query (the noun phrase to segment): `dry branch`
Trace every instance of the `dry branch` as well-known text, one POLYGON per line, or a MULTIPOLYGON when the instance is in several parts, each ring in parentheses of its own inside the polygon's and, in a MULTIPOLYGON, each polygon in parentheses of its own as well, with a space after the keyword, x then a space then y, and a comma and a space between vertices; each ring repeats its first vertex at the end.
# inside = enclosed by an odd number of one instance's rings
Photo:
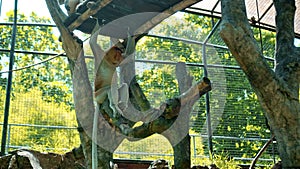
POLYGON ((99 0, 95 2, 95 4, 96 8, 90 8, 78 17, 73 23, 68 26, 68 29, 71 31, 75 30, 78 27, 86 20, 97 13, 98 11, 110 3, 113 0, 99 0))

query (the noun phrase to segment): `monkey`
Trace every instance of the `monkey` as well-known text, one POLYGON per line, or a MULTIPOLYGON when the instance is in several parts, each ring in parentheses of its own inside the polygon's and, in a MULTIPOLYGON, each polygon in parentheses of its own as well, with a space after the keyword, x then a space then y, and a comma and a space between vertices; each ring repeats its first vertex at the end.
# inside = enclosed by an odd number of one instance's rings
POLYGON ((119 48, 115 46, 114 46, 108 50, 103 57, 103 58, 100 63, 96 70, 96 76, 94 84, 95 88, 95 97, 98 103, 102 103, 104 98, 101 94, 102 90, 100 89, 106 90, 106 88, 110 88, 113 78, 114 74, 116 71, 116 69, 119 65, 124 59, 119 48))
POLYGON ((126 62, 130 60, 130 56, 134 53, 135 47, 136 42, 146 34, 140 34, 132 36, 128 33, 128 37, 121 42, 116 39, 111 39, 114 41, 115 45, 105 52, 101 48, 97 41, 99 30, 91 36, 89 43, 95 59, 94 66, 95 70, 94 91, 94 98, 98 104, 102 104, 108 96, 110 103, 110 107, 113 111, 113 118, 119 117, 121 114, 123 117, 128 115, 128 113, 132 113, 128 106, 129 96, 129 86, 125 83, 121 83, 120 86, 118 85, 116 69, 121 63, 126 65, 126 62))
POLYGON ((106 92, 103 91, 110 89, 114 74, 116 71, 116 69, 119 65, 124 59, 119 48, 115 46, 114 46, 109 49, 109 50, 105 52, 102 59, 100 60, 96 59, 99 55, 95 57, 95 79, 94 84, 95 96, 97 103, 101 104, 104 101, 106 93, 106 92))
MULTIPOLYGON (((99 104, 103 103, 103 102, 107 96, 108 92, 111 88, 112 85, 116 85, 117 82, 115 78, 116 69, 125 58, 122 54, 122 52, 123 54, 125 49, 121 42, 118 42, 113 46, 105 52, 100 47, 97 42, 98 33, 94 33, 91 37, 90 40, 90 44, 94 57, 95 61, 94 62, 95 73, 94 88, 95 93, 94 94, 96 102, 99 104)), ((119 98, 113 98, 119 93, 114 93, 111 99, 115 102, 118 102, 119 98)), ((124 90, 123 87, 122 87, 119 89, 126 91, 126 86, 124 90)), ((114 90, 111 91, 114 92, 114 90)))

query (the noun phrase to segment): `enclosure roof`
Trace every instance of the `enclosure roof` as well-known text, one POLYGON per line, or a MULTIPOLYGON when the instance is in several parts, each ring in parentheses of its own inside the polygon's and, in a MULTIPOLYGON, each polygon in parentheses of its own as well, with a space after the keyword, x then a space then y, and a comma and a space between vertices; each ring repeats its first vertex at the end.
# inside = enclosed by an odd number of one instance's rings
MULTIPOLYGON (((245 0, 246 7, 247 11, 247 15, 250 22, 251 21, 252 25, 264 28, 269 30, 276 31, 275 20, 276 11, 273 2, 273 0, 245 0), (253 19, 255 19, 255 22, 253 22, 253 19)), ((215 17, 221 18, 221 4, 220 0, 202 0, 202 1, 195 4, 185 9, 184 11, 191 12, 200 15, 214 16, 215 17)), ((297 39, 298 38, 300 38, 300 8, 300 1, 296 0, 296 6, 297 8, 295 16, 295 26, 294 26, 297 39)))
MULTIPOLYGON (((126 36, 127 29, 130 28, 132 32, 141 29, 140 32, 146 32, 158 24, 164 19, 178 11, 184 11, 200 15, 206 15, 221 18, 221 4, 220 0, 102 0, 109 2, 99 10, 94 16, 98 18, 98 23, 100 19, 102 25, 110 24, 102 34, 110 35, 113 31, 117 37, 126 36), (141 15, 130 18, 125 18, 139 13, 141 15), (117 24, 113 22, 119 20, 117 24), (123 20, 119 21, 121 17, 123 20)), ((245 0, 248 19, 253 26, 261 27, 268 30, 276 31, 275 20, 275 8, 272 0, 245 0)), ((295 29, 296 37, 300 38, 300 9, 297 9, 295 19, 295 29)), ((296 1, 296 6, 300 8, 300 1, 296 1)))
MULTIPOLYGON (((144 33, 148 31, 159 23, 164 19, 175 13, 188 7, 200 1, 201 0, 104 0, 99 4, 101 8, 97 10, 95 14, 92 14, 93 17, 98 18, 98 23, 103 26, 104 25, 106 26, 106 30, 102 29, 102 33, 107 35, 121 38, 124 34, 124 32, 127 37, 127 30, 140 33, 144 33)), ((87 33, 91 33, 91 31, 87 28, 93 26, 94 22, 88 17, 87 20, 81 24, 83 32, 87 33)), ((82 5, 83 12, 80 12, 78 8, 76 13, 80 13, 83 15, 89 15, 93 10, 92 8, 88 9, 82 5)), ((72 16, 68 17, 72 19, 72 16)))

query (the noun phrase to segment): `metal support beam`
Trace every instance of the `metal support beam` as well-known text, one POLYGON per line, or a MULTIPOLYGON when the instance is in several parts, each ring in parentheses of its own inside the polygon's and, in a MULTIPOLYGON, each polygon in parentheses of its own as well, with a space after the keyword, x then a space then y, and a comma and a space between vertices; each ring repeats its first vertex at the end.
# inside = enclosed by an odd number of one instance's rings
MULTIPOLYGON (((210 154, 212 155, 213 153, 212 136, 211 122, 210 109, 210 101, 209 92, 205 94, 206 110, 207 129, 208 141, 208 145, 210 154)), ((208 67, 207 60, 206 49, 206 45, 211 37, 217 29, 221 22, 221 20, 220 19, 212 29, 211 31, 204 41, 202 47, 202 59, 204 67, 204 77, 208 77, 208 70, 207 72, 208 67)))
POLYGON ((17 27, 17 8, 18 0, 15 0, 14 13, 14 21, 12 33, 11 46, 10 53, 9 66, 9 70, 7 83, 6 88, 6 98, 4 112, 4 116, 2 132, 1 152, 1 155, 4 155, 6 151, 6 142, 8 125, 8 121, 10 104, 10 99, 12 83, 12 75, 13 71, 10 71, 13 69, 14 61, 14 54, 16 37, 17 27))

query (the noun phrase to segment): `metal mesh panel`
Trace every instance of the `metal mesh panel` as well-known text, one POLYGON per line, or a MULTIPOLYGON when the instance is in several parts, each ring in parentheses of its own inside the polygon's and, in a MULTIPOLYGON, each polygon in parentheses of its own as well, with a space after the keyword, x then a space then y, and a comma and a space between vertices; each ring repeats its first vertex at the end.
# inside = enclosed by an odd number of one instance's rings
MULTIPOLYGON (((20 148, 30 148, 45 151, 66 152, 79 145, 79 137, 76 128, 77 124, 75 114, 72 103, 72 92, 70 88, 70 84, 66 83, 65 79, 60 79, 56 73, 62 73, 51 66, 51 65, 60 64, 66 64, 66 60, 62 58, 58 58, 45 64, 26 68, 26 69, 13 72, 13 82, 10 106, 8 131, 7 136, 8 151, 20 148), (55 79, 54 81, 50 79, 55 79)), ((23 55, 15 55, 20 58, 29 56, 25 54, 23 55)), ((2 113, 4 108, 4 107, 2 103, 1 107, 2 113)), ((3 119, 3 114, 0 113, 1 119, 3 119)), ((0 91, 5 94, 5 89, 0 91)), ((27 62, 27 64, 32 64, 31 62, 27 62)), ((1 77, 5 77, 4 73, 1 77)), ((2 83, 4 87, 6 84, 2 83)))

